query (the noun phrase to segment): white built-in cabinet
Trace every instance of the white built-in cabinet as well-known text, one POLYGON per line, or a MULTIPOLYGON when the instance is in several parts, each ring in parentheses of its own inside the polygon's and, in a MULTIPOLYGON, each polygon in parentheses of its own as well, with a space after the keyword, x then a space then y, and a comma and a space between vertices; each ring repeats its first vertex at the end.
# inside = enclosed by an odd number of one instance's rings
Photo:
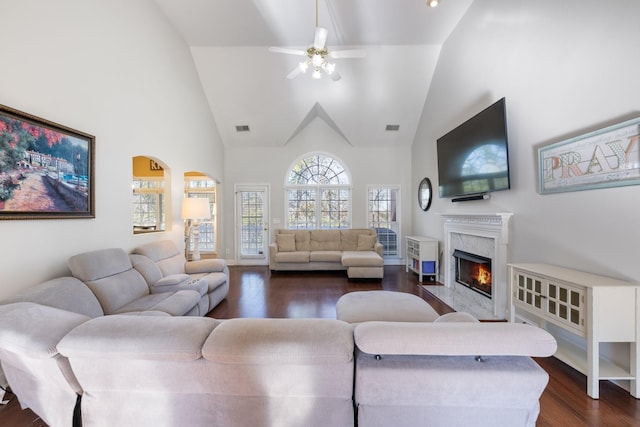
POLYGON ((510 321, 522 321, 536 324, 552 333, 558 342, 558 350, 554 356, 587 376, 587 394, 596 400, 599 396, 599 380, 630 380, 630 393, 636 398, 640 397, 638 380, 640 361, 639 347, 640 335, 639 330, 640 284, 637 284, 547 264, 509 264, 509 292, 508 309, 510 313, 510 321), (629 349, 628 358, 622 365, 606 359, 601 355, 600 344, 605 342, 616 343, 628 343, 629 349), (570 334, 552 332, 564 330, 584 339, 572 340, 570 334), (548 327, 554 325, 560 328, 548 327), (586 345, 580 345, 584 340, 586 345))
POLYGON ((433 238, 418 236, 406 236, 406 272, 411 271, 416 272, 419 276, 419 282, 423 282, 423 276, 433 276, 434 280, 437 278, 439 266, 438 263, 438 253, 439 241, 433 238))

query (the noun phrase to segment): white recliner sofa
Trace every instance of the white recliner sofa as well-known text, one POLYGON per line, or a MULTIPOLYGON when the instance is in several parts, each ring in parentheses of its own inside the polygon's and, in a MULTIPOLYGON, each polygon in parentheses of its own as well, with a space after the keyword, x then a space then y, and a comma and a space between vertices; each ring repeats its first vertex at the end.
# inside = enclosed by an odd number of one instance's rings
POLYGON ((193 261, 187 261, 184 255, 171 240, 161 240, 136 247, 133 251, 131 257, 134 266, 144 277, 149 287, 162 291, 188 289, 204 285, 204 291, 200 291, 207 301, 207 308, 202 315, 213 309, 227 296, 229 289, 229 270, 224 259, 204 259, 193 261))
POLYGON ((110 248, 82 253, 69 258, 68 264, 73 276, 79 279, 89 287, 99 302, 105 314, 115 314, 132 312, 159 311, 175 316, 191 315, 195 316, 207 314, 200 311, 201 292, 195 289, 184 289, 166 292, 157 288, 150 288, 141 273, 135 269, 129 256, 122 248, 110 248))

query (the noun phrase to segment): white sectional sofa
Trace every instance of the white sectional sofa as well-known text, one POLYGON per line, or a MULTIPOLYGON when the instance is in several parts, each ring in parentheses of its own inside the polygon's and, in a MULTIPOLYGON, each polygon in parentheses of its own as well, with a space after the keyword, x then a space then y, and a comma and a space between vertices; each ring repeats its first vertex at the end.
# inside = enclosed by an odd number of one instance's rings
POLYGON ((274 235, 274 240, 269 247, 270 270, 274 271, 291 270, 305 271, 312 270, 346 270, 349 278, 383 278, 384 274, 383 245, 378 242, 376 230, 370 229, 334 229, 298 230, 276 229, 274 235))
POLYGON ((75 313, 33 303, 0 304, 0 357, 12 387, 25 407, 29 406, 53 427, 71 425, 75 400, 81 395, 81 422, 84 427, 114 425, 159 426, 218 426, 222 427, 302 425, 307 426, 360 426, 484 426, 501 427, 534 426, 539 410, 539 399, 549 377, 530 357, 552 355, 557 346, 552 336, 542 329, 522 324, 466 322, 363 322, 354 326, 336 319, 240 319, 220 320, 196 317, 147 316, 123 314, 92 318, 75 313), (26 390, 15 387, 26 377, 32 382, 26 390))
MULTIPOLYGON (((92 287, 73 277, 53 279, 9 300, 0 301, 0 362, 10 385, 23 407, 29 407, 52 427, 121 425, 166 426, 272 427, 285 425, 365 427, 374 426, 534 426, 539 410, 539 399, 549 377, 531 358, 551 356, 557 348, 554 338, 542 329, 524 324, 482 323, 459 312, 436 317, 427 303, 410 302, 405 294, 374 291, 346 294, 337 314, 358 323, 335 319, 236 319, 222 320, 193 316, 172 316, 153 305, 147 309, 107 314, 92 289, 105 289, 104 277, 92 280, 92 287), (390 316, 393 307, 411 305, 411 316, 390 316), (377 301, 368 314, 362 301, 377 301), (380 313, 392 321, 375 321, 380 313)), ((192 293, 196 309, 202 296, 199 291, 185 290, 192 293)), ((83 276, 102 267, 82 266, 83 276)))

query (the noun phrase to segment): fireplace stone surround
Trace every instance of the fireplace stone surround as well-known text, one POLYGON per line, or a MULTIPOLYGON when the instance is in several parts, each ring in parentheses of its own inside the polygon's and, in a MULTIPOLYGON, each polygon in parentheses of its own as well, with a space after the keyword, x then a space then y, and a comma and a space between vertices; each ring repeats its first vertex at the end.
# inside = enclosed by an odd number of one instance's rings
MULTIPOLYGON (((444 229, 443 268, 443 279, 444 289, 434 290, 451 301, 451 305, 446 299, 442 299, 458 311, 469 311, 477 317, 484 319, 507 319, 506 309, 508 288, 507 266, 508 262, 509 223, 513 213, 497 213, 495 214, 443 214, 444 229), (457 249, 491 259, 492 293, 491 298, 482 295, 455 281, 455 259, 452 253, 457 249)), ((436 287, 429 286, 429 291, 436 287)))

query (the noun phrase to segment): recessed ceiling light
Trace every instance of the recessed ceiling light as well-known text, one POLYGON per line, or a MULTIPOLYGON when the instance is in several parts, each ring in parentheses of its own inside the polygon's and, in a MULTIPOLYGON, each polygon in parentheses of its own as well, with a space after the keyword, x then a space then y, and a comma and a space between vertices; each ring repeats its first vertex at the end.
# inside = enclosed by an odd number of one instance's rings
POLYGON ((387 124, 385 130, 388 131, 399 131, 399 125, 397 124, 387 124))
POLYGON ((237 132, 249 132, 250 130, 249 125, 236 125, 235 127, 237 132))

